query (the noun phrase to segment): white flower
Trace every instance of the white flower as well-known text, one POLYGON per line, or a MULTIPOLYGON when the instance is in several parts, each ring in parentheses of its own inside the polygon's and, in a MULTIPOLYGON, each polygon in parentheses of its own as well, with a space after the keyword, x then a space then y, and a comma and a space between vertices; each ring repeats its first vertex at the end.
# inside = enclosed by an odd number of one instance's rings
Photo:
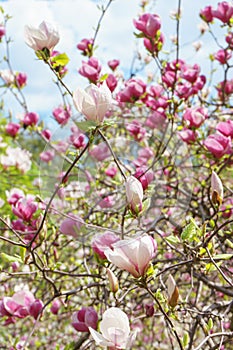
POLYGON ((60 38, 57 29, 51 24, 47 22, 43 21, 39 26, 38 28, 28 25, 25 26, 24 33, 25 40, 26 44, 34 50, 37 51, 37 50, 41 50, 45 48, 49 49, 49 50, 54 48, 57 43, 58 43, 60 38))
POLYGON ((100 323, 100 329, 101 333, 100 333, 89 327, 90 332, 93 338, 98 346, 107 347, 113 347, 116 349, 129 349, 129 346, 132 340, 132 336, 130 334, 130 330, 129 321, 127 316, 120 308, 112 307, 104 312, 102 320, 100 323))
POLYGON ((212 171, 211 180, 211 190, 212 200, 214 204, 216 204, 221 205, 223 198, 223 187, 222 182, 218 175, 217 176, 216 172, 212 171))

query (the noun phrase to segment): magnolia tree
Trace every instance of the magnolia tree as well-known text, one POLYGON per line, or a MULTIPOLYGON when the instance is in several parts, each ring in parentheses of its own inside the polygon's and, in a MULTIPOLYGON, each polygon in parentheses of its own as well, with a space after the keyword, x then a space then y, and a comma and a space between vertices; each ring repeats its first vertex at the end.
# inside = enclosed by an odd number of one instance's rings
MULTIPOLYGON (((214 41, 215 51, 208 54, 213 69, 208 77, 204 75, 199 64, 191 64, 182 58, 180 43, 181 2, 173 16, 177 30, 170 53, 164 50, 165 42, 171 40, 163 34, 161 25, 163 20, 146 1, 142 1, 138 17, 132 19, 140 49, 137 53, 140 69, 132 68, 131 77, 120 72, 121 62, 120 57, 114 57, 108 63, 108 69, 102 68, 95 42, 102 20, 113 1, 109 0, 100 10, 98 25, 92 38, 85 38, 76 44, 84 58, 77 72, 86 82, 85 90, 78 87, 73 92, 66 82, 69 58, 66 54, 55 50, 61 36, 53 23, 42 22, 38 27, 25 26, 25 42, 35 53, 38 65, 47 65, 48 74, 54 81, 60 93, 56 108, 49 111, 62 131, 59 137, 46 124, 36 110, 30 110, 23 88, 27 83, 27 74, 14 70, 10 58, 11 42, 7 33, 8 20, 14 21, 2 10, 0 30, 2 62, 9 68, 0 70, 2 100, 0 169, 1 173, 1 197, 0 238, 1 242, 0 333, 1 349, 109 349, 178 349, 182 350, 215 349, 232 349, 233 343, 233 257, 232 214, 233 208, 232 185, 232 149, 233 127, 232 113, 233 91, 232 67, 233 31, 233 4, 225 1, 202 8, 195 16, 201 16, 200 36, 208 35, 214 41), (13 116, 4 102, 5 95, 18 102, 22 117, 20 121, 13 116), (148 77, 143 69, 149 64, 155 73, 148 77), (221 30, 222 39, 221 44, 215 34, 216 29, 221 30)), ((200 44, 195 43, 195 50, 200 50, 200 44)))

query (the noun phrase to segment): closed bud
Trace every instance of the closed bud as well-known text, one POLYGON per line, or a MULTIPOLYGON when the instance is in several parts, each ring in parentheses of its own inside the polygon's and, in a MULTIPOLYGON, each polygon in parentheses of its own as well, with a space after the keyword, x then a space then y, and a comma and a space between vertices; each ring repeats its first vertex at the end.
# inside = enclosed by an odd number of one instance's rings
POLYGON ((211 198, 214 205, 218 205, 219 207, 222 203, 223 197, 223 186, 221 180, 217 174, 213 171, 212 170, 211 181, 211 198))
POLYGON ((178 304, 179 295, 179 291, 175 281, 171 275, 170 274, 167 281, 168 295, 168 302, 169 306, 174 307, 178 304))
POLYGON ((116 293, 118 291, 119 287, 118 279, 117 278, 113 272, 108 268, 106 269, 109 282, 110 290, 111 292, 116 293))

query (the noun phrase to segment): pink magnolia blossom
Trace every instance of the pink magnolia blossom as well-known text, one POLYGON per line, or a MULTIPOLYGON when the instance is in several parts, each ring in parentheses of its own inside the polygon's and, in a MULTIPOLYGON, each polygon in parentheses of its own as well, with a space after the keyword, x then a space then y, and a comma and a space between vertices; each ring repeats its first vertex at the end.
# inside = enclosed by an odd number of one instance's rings
POLYGON ((225 80, 221 82, 220 81, 216 87, 217 92, 218 90, 218 95, 220 99, 226 98, 232 94, 233 94, 233 79, 229 80, 225 80))
POLYGON ((83 226, 84 222, 81 218, 73 214, 69 214, 69 217, 64 219, 61 224, 60 226, 60 230, 63 234, 77 238, 82 226, 83 226))
POLYGON ((130 329, 129 320, 126 314, 120 309, 115 307, 111 307, 104 312, 102 319, 100 323, 100 333, 96 331, 91 326, 89 329, 92 336, 95 341, 97 346, 106 347, 110 349, 129 349, 132 341, 130 333, 130 329))
POLYGON ((144 191, 148 188, 149 184, 154 180, 154 172, 152 170, 148 170, 148 172, 146 167, 140 167, 142 168, 137 168, 137 169, 133 176, 138 179, 141 183, 144 191))
POLYGON ((137 79, 133 78, 126 81, 125 86, 125 88, 118 93, 117 97, 120 102, 133 102, 137 100, 142 97, 146 90, 146 85, 141 79, 137 79))
POLYGON ((14 74, 11 70, 7 69, 5 69, 0 71, 0 76, 1 78, 7 86, 14 84, 15 80, 15 78, 14 74))
POLYGON ((22 219, 25 221, 29 222, 32 218, 33 214, 37 211, 38 207, 38 206, 30 197, 29 199, 25 198, 20 198, 12 207, 12 211, 17 217, 22 219))
POLYGON ((101 66, 97 58, 93 57, 91 57, 87 62, 83 61, 82 62, 82 66, 78 71, 81 75, 87 78, 91 83, 95 83, 98 81, 102 66, 101 68, 101 66))
POLYGON ((222 64, 226 64, 228 61, 232 56, 232 52, 229 50, 220 49, 220 50, 216 51, 218 52, 214 54, 214 58, 219 62, 222 64))
POLYGON ((112 92, 116 89, 118 81, 117 81, 116 77, 112 74, 108 74, 108 76, 106 80, 106 83, 110 91, 112 92))
POLYGON ((84 56, 90 56, 92 52, 93 46, 93 41, 94 43, 93 39, 89 39, 83 38, 85 39, 82 39, 80 43, 77 44, 77 48, 81 51, 84 56))
POLYGON ((15 77, 17 85, 21 88, 25 86, 27 81, 27 75, 25 73, 19 72, 20 73, 16 73, 16 77, 15 77))
POLYGON ((52 134, 50 130, 48 129, 43 129, 45 130, 42 130, 41 134, 48 142, 51 138, 52 134))
POLYGON ((188 126, 197 128, 200 127, 203 122, 204 122, 208 115, 207 114, 207 109, 206 109, 202 107, 194 107, 192 108, 187 108, 183 116, 183 119, 188 122, 188 126))
POLYGON ((107 248, 104 252, 108 260, 119 268, 127 271, 132 274, 136 279, 145 275, 149 267, 151 261, 155 256, 157 248, 157 243, 150 235, 144 234, 139 237, 121 240, 117 242, 112 245, 112 249, 107 248))
POLYGON ((33 112, 29 112, 27 113, 26 113, 22 120, 23 124, 27 126, 31 126, 36 125, 39 119, 39 115, 37 113, 33 112))
POLYGON ((21 198, 24 198, 25 197, 24 192, 20 189, 16 188, 12 188, 10 191, 6 191, 7 201, 10 205, 11 204, 15 205, 17 201, 21 198))
POLYGON ((41 312, 43 308, 43 304, 41 300, 37 299, 35 299, 34 295, 29 291, 20 291, 15 293, 12 297, 3 297, 3 298, 0 302, 0 316, 7 316, 12 317, 23 318, 28 316, 32 316, 36 319, 41 312))
POLYGON ((55 151, 53 150, 46 150, 48 151, 41 152, 39 158, 40 156, 41 161, 48 163, 52 160, 53 160, 53 159, 55 155, 55 151))
POLYGON ((0 41, 4 35, 5 35, 6 31, 4 26, 2 25, 0 25, 0 41))
POLYGON ((98 86, 91 84, 84 90, 77 88, 73 94, 73 98, 74 104, 77 110, 81 113, 85 115, 86 119, 100 123, 103 122, 105 116, 112 104, 112 99, 111 92, 105 84, 98 86))
POLYGON ((221 158, 222 156, 226 154, 230 154, 232 151, 231 142, 231 138, 229 137, 223 136, 225 135, 214 133, 216 134, 209 135, 204 142, 205 147, 217 158, 221 158))
POLYGON ((154 38, 161 27, 161 21, 159 16, 155 14, 146 13, 142 15, 141 15, 138 20, 133 19, 134 26, 140 31, 145 34, 145 36, 149 37, 150 38, 154 38))
POLYGON ((202 10, 200 12, 200 16, 204 21, 208 23, 213 21, 213 10, 212 6, 207 6, 202 10))
POLYGON ((56 108, 54 108, 52 113, 56 121, 61 125, 66 125, 69 120, 71 116, 71 107, 69 105, 65 106, 61 106, 61 105, 56 108))
POLYGON ((19 147, 14 148, 10 147, 8 147, 5 155, 3 154, 0 155, 0 162, 3 166, 5 168, 12 167, 12 166, 17 168, 18 169, 23 173, 27 172, 31 167, 31 162, 30 157, 31 159, 31 154, 26 150, 24 150, 19 147))
POLYGON ((11 122, 7 124, 6 127, 6 133, 13 137, 15 137, 17 134, 20 128, 20 124, 12 122, 11 122))
POLYGON ((117 167, 113 166, 109 166, 105 171, 105 174, 110 177, 112 178, 116 176, 114 175, 116 175, 118 170, 117 167))
POLYGON ((142 127, 142 126, 141 122, 137 120, 134 120, 126 126, 126 128, 129 132, 131 136, 132 135, 136 141, 142 141, 146 133, 146 129, 142 127))
POLYGON ((226 1, 221 1, 223 2, 219 2, 216 10, 212 10, 212 13, 213 17, 218 19, 224 23, 229 23, 230 20, 233 16, 233 5, 226 1))
POLYGON ((78 311, 73 313, 72 318, 72 323, 71 323, 75 330, 79 331, 80 332, 89 332, 89 327, 90 327, 95 330, 97 329, 98 315, 94 308, 90 307, 83 307, 82 309, 78 311))
POLYGON ((115 69, 119 66, 120 62, 119 60, 115 59, 108 61, 108 66, 113 70, 111 71, 117 70, 115 69))
POLYGON ((150 115, 147 117, 146 122, 145 124, 152 129, 162 129, 166 122, 166 115, 164 111, 162 109, 161 113, 158 109, 157 111, 155 111, 150 115))
POLYGON ((58 299, 54 299, 56 300, 53 300, 50 310, 54 315, 57 315, 60 309, 62 304, 60 300, 58 299))
POLYGON ((149 52, 153 53, 157 53, 162 49, 165 39, 165 38, 163 34, 164 33, 160 33, 159 37, 154 39, 152 39, 144 38, 143 42, 145 47, 149 52))
POLYGON ((115 203, 114 196, 105 196, 103 199, 98 202, 98 204, 100 207, 101 208, 109 208, 113 207, 113 206, 115 203))
POLYGON ((195 131, 190 129, 184 128, 183 130, 178 132, 179 137, 185 142, 189 144, 195 141, 197 136, 197 135, 195 131))
POLYGON ((229 137, 233 138, 233 122, 232 120, 228 120, 225 122, 219 122, 216 127, 216 130, 220 132, 225 136, 231 136, 229 137))
POLYGON ((103 142, 99 144, 94 146, 93 147, 89 152, 90 155, 98 161, 102 161, 106 159, 111 156, 111 153, 108 146, 105 142, 103 142))
POLYGON ((133 176, 130 176, 126 179, 125 184, 127 200, 131 210, 134 214, 138 214, 142 209, 143 192, 143 188, 141 183, 137 178, 133 176))
POLYGON ((85 134, 82 133, 77 126, 72 126, 71 129, 72 134, 70 135, 69 140, 77 149, 85 147, 86 143, 85 141, 86 139, 85 134))
POLYGON ((226 36, 226 38, 225 39, 228 44, 230 49, 233 49, 233 32, 229 32, 226 36))
POLYGON ((38 50, 42 50, 45 48, 52 50, 59 41, 59 34, 56 28, 51 24, 47 22, 43 21, 39 26, 38 28, 32 26, 26 25, 24 31, 24 35, 26 44, 34 50, 36 51, 38 50))
POLYGON ((102 259, 106 259, 106 257, 104 251, 108 248, 110 248, 111 249, 113 244, 121 239, 118 236, 112 232, 108 231, 107 230, 104 234, 100 235, 96 235, 93 239, 91 243, 92 248, 95 253, 102 259))

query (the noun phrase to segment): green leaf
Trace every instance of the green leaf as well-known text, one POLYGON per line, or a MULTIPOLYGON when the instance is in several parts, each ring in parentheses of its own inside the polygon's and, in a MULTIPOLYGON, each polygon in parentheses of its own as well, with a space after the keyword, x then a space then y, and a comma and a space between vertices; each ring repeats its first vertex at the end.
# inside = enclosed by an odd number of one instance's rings
POLYGON ((182 342, 184 347, 186 347, 188 345, 189 341, 189 336, 188 332, 185 332, 183 336, 182 342))
POLYGON ((101 81, 99 82, 101 82, 105 81, 108 77, 109 74, 107 73, 103 75, 102 75, 99 80, 101 81))
POLYGON ((39 50, 35 51, 36 56, 41 60, 48 61, 48 60, 50 57, 50 50, 46 48, 42 49, 44 50, 39 50))
POLYGON ((85 132, 90 130, 96 128, 97 124, 95 121, 89 120, 85 120, 87 121, 77 122, 76 123, 77 127, 81 130, 85 132))
POLYGON ((172 244, 176 244, 180 243, 180 241, 178 237, 173 235, 171 235, 165 238, 168 242, 172 244))
POLYGON ((53 65, 59 66, 63 66, 67 65, 69 61, 69 57, 64 53, 57 55, 53 57, 52 57, 51 61, 53 62, 53 65))
POLYGON ((1 256, 3 260, 3 261, 8 262, 21 262, 22 264, 22 260, 21 257, 20 257, 17 255, 12 256, 2 252, 1 255, 1 256))
POLYGON ((216 261, 216 259, 223 260, 228 260, 232 258, 233 254, 218 254, 212 257, 215 259, 216 261))
POLYGON ((181 239, 183 240, 187 240, 192 242, 194 239, 196 235, 196 226, 192 220, 183 230, 181 235, 181 239))
POLYGON ((209 331, 210 330, 213 328, 213 321, 211 317, 208 321, 207 326, 209 331))

